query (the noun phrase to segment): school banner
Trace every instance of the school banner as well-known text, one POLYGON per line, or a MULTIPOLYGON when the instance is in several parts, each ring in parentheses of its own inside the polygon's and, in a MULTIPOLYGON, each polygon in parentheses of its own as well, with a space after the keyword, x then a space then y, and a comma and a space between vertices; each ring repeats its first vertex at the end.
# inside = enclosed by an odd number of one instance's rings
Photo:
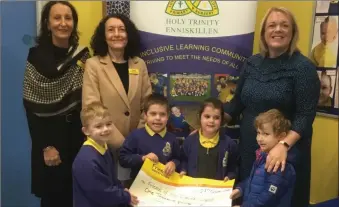
MULTIPOLYGON (((145 61, 149 71, 154 93, 159 93, 167 96, 172 104, 170 122, 173 130, 178 137, 186 137, 190 129, 199 127, 197 114, 199 103, 210 96, 218 97, 224 103, 229 102, 232 98, 236 88, 240 70, 245 60, 252 54, 257 1, 205 1, 195 0, 193 1, 111 1, 105 2, 106 13, 121 13, 130 16, 140 31, 142 42, 142 51, 140 55, 145 61)), ((228 131, 233 138, 239 138, 237 122, 228 131)))
POLYGON ((338 118, 339 112, 339 88, 338 84, 339 70, 339 55, 338 50, 339 48, 338 39, 339 1, 317 1, 314 22, 312 48, 310 58, 317 67, 319 76, 321 83, 320 97, 318 103, 318 111, 320 115, 329 115, 338 118))
POLYGON ((180 177, 178 173, 174 173, 169 177, 164 176, 164 165, 160 163, 154 163, 147 159, 144 163, 129 191, 133 194, 137 196, 140 202, 137 206, 218 206, 231 207, 231 199, 229 199, 234 184, 234 180, 228 181, 226 182, 222 181, 188 177, 189 176, 180 177))

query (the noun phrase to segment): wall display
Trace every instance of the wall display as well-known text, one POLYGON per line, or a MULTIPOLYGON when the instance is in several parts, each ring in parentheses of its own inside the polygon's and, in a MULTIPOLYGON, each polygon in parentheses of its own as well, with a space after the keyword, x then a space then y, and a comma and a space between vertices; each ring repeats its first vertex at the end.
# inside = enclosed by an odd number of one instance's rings
POLYGON ((339 6, 338 1, 317 1, 314 21, 312 46, 311 49, 310 58, 317 67, 318 73, 321 83, 320 97, 318 104, 318 111, 320 115, 322 115, 338 117, 339 113, 338 104, 338 81, 339 55, 338 32, 339 12, 338 10, 339 6))
MULTIPOLYGON (((256 1, 127 1, 108 1, 103 3, 105 13, 123 13, 132 19, 140 31, 142 42, 142 50, 140 55, 145 61, 149 71, 154 93, 158 93, 166 95, 170 101, 171 105, 175 105, 174 111, 179 110, 181 115, 177 115, 177 119, 170 119, 170 124, 177 125, 171 121, 181 119, 189 124, 191 130, 199 127, 198 115, 199 105, 203 100, 211 96, 217 97, 224 103, 229 102, 233 97, 241 67, 247 58, 252 55, 257 3, 256 1)), ((233 131, 239 128, 237 122, 234 127, 228 126, 233 138, 238 138, 239 134, 233 131)))

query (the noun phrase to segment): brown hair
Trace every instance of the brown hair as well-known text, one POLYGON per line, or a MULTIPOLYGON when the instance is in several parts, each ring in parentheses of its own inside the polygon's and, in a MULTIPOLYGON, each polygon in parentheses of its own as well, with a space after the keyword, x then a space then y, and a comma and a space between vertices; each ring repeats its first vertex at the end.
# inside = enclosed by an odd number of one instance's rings
POLYGON ((261 113, 256 117, 255 122, 255 128, 258 129, 262 128, 263 124, 269 123, 272 125, 274 134, 277 135, 279 135, 284 132, 286 133, 290 130, 291 124, 291 122, 287 119, 284 116, 279 110, 275 109, 271 109, 263 113, 261 113))
POLYGON ((268 55, 268 48, 267 44, 265 40, 265 28, 267 20, 270 14, 274 12, 280 12, 284 14, 290 19, 292 27, 292 37, 288 50, 289 55, 292 55, 294 52, 300 50, 297 48, 297 44, 299 37, 299 29, 294 16, 289 10, 283 7, 273 7, 268 10, 263 19, 261 24, 260 31, 260 39, 259 43, 260 53, 263 57, 268 55))
POLYGON ((147 113, 150 107, 150 106, 155 105, 161 105, 166 107, 168 112, 170 111, 169 106, 168 100, 167 98, 160 94, 150 94, 152 95, 148 96, 144 104, 144 109, 143 109, 145 113, 147 113))
POLYGON ((112 116, 111 115, 108 110, 108 108, 104 106, 100 103, 99 102, 95 102, 93 103, 92 103, 83 108, 80 114, 80 116, 83 127, 87 127, 90 121, 97 117, 101 117, 103 118, 108 117, 112 116))

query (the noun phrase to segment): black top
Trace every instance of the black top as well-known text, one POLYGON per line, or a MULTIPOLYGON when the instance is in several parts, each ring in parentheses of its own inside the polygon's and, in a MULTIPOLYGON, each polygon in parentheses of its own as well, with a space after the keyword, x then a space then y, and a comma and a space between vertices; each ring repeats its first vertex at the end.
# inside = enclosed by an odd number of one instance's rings
POLYGON ((203 147, 199 142, 198 151, 198 158, 197 175, 196 177, 202 178, 215 179, 217 173, 218 157, 218 145, 212 148, 206 149, 208 148, 203 147))
POLYGON ((69 49, 70 48, 64 48, 58 47, 53 45, 53 51, 55 59, 56 66, 57 65, 58 65, 64 61, 67 57, 69 49))
POLYGON ((126 94, 128 94, 129 86, 129 79, 128 66, 128 62, 122 63, 118 63, 112 62, 114 66, 115 67, 121 81, 124 87, 126 94))

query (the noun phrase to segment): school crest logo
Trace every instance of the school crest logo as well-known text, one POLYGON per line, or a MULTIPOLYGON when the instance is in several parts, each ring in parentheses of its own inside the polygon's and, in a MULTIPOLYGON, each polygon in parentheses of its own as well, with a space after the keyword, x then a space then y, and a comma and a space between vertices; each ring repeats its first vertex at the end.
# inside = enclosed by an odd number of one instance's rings
POLYGON ((203 1, 199 0, 187 1, 180 0, 176 1, 172 0, 168 2, 166 9, 166 13, 172 16, 184 16, 193 13, 199 16, 204 17, 210 17, 215 16, 219 14, 219 10, 218 6, 217 1, 203 1))
POLYGON ((165 146, 162 151, 163 151, 163 155, 165 156, 169 156, 171 153, 171 146, 169 142, 166 142, 165 146))
POLYGON ((228 151, 226 151, 222 162, 222 165, 224 168, 227 167, 228 157, 228 151))

